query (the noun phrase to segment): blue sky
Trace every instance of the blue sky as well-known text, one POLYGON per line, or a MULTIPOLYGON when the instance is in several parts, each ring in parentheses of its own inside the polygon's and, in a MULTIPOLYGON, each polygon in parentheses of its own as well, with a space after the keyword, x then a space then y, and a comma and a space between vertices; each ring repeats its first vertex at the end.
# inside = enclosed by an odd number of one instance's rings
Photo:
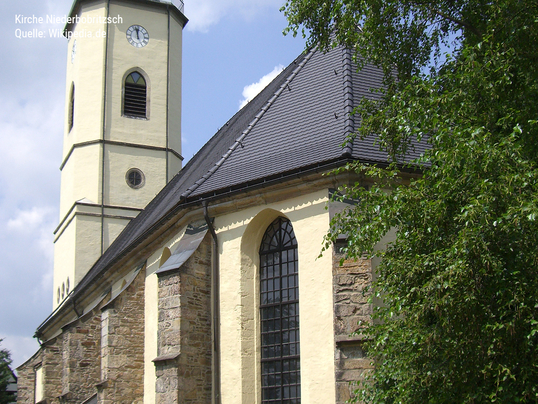
MULTIPOLYGON (((61 153, 64 120, 65 68, 67 61, 67 40, 62 38, 18 39, 15 35, 16 25, 15 16, 19 14, 41 16, 52 14, 62 16, 69 13, 72 0, 28 0, 24 2, 1 2, 0 19, 5 32, 0 43, 0 70, 3 82, 0 96, 0 217, 0 339, 4 339, 0 347, 11 350, 14 367, 21 364, 37 350, 38 344, 32 337, 36 328, 50 313, 52 306, 53 231, 58 222, 61 153)), ((183 39, 183 89, 182 134, 185 163, 237 111, 247 95, 255 93, 264 77, 263 82, 294 60, 305 47, 301 38, 285 37, 281 33, 286 24, 285 17, 278 11, 284 0, 185 0, 185 13, 189 20, 183 39)), ((64 28, 60 26, 46 25, 45 29, 64 28)))

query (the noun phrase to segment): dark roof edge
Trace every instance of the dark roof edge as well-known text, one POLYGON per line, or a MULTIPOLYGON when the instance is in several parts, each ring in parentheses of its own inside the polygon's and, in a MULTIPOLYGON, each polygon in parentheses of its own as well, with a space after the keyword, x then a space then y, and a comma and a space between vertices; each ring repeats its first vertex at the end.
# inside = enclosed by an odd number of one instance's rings
MULTIPOLYGON (((232 196, 236 194, 261 188, 284 182, 292 178, 310 174, 321 171, 325 171, 337 168, 349 163, 358 162, 376 166, 382 168, 389 168, 390 162, 381 162, 377 160, 359 159, 342 155, 334 159, 316 163, 309 166, 304 166, 297 169, 287 171, 277 174, 269 178, 266 177, 256 181, 247 182, 224 188, 217 190, 210 191, 190 199, 186 198, 183 206, 188 206, 205 201, 211 201, 232 196)), ((410 167, 410 164, 397 164, 397 167, 401 173, 412 174, 420 174, 424 171, 417 167, 410 167)))

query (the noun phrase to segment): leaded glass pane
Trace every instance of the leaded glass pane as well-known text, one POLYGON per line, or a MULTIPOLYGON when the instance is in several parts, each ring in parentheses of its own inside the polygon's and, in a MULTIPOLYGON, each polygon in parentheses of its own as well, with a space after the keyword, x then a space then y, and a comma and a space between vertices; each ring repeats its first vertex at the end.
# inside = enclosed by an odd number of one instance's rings
POLYGON ((297 244, 291 223, 286 218, 277 218, 267 229, 262 241, 260 249, 260 291, 262 375, 262 403, 295 403, 300 404, 300 382, 298 286, 297 244))

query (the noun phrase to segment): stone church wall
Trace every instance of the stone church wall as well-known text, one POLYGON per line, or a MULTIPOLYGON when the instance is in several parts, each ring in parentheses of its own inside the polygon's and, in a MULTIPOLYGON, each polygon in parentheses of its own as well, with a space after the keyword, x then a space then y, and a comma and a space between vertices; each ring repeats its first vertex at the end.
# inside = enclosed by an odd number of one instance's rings
POLYGON ((143 402, 144 390, 144 293, 145 271, 141 270, 131 284, 115 299, 103 307, 101 318, 101 382, 98 386, 98 404, 113 404, 122 403, 137 404, 143 402))
POLYGON ((158 325, 158 357, 154 360, 156 368, 156 403, 211 403, 211 248, 210 237, 208 233, 204 240, 190 258, 179 269, 160 274, 159 281, 158 308, 159 312, 158 325))
POLYGON ((132 283, 113 301, 108 303, 101 309, 97 308, 71 323, 64 326, 60 335, 44 343, 38 353, 19 368, 20 382, 18 402, 25 404, 34 404, 36 400, 36 369, 42 368, 43 403, 52 404, 76 404, 84 402, 98 392, 98 403, 142 403, 143 393, 144 316, 144 271, 141 271, 132 283))
POLYGON ((36 375, 35 370, 42 362, 43 358, 43 351, 40 349, 35 355, 17 369, 18 374, 17 387, 17 403, 30 404, 34 403, 36 375))
POLYGON ((61 338, 55 338, 55 339, 44 344, 43 349, 43 363, 42 361, 43 377, 44 382, 43 385, 44 395, 47 399, 46 403, 59 403, 58 397, 61 395, 62 389, 62 359, 61 355, 62 351, 62 342, 61 338))
POLYGON ((368 295, 364 293, 365 289, 372 282, 372 265, 370 259, 346 260, 340 266, 340 261, 343 257, 335 246, 333 257, 334 322, 335 338, 336 343, 335 360, 336 399, 337 404, 343 404, 353 396, 353 392, 356 388, 356 381, 362 379, 365 372, 372 368, 371 361, 364 355, 362 337, 353 333, 359 330, 359 321, 368 323, 371 321, 372 307, 368 302, 368 295))
POLYGON ((62 392, 62 353, 63 341, 61 336, 49 340, 43 344, 38 352, 24 364, 17 369, 19 378, 17 403, 32 404, 36 402, 36 370, 41 368, 43 380, 44 381, 41 386, 43 390, 43 399, 39 401, 41 403, 52 404, 59 404, 59 397, 62 392))
POLYGON ((71 404, 75 404, 83 402, 96 393, 95 385, 100 381, 100 314, 95 311, 91 311, 79 319, 65 327, 63 331, 62 358, 63 365, 62 382, 62 403, 71 404))

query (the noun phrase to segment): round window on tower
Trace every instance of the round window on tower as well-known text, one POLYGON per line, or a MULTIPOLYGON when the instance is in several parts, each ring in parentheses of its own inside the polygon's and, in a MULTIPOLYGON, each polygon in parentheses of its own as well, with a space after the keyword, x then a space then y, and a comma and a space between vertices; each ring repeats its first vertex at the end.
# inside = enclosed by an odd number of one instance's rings
POLYGON ((125 178, 127 183, 131 188, 136 189, 143 187, 145 183, 145 177, 142 171, 136 168, 132 168, 127 171, 125 178))

